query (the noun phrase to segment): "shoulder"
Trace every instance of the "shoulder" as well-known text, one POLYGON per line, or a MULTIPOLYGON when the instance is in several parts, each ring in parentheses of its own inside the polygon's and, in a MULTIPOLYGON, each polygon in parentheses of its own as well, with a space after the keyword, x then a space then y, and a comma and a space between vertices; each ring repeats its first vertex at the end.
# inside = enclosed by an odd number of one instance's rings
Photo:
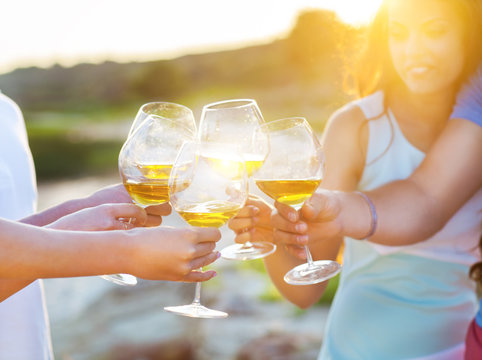
POLYGON ((332 181, 326 181, 326 186, 341 189, 354 189, 360 178, 364 168, 368 138, 367 122, 364 114, 356 101, 347 104, 338 110, 330 117, 323 135, 322 141, 327 160, 327 180, 335 175, 336 180, 332 181))
POLYGON ((327 131, 331 128, 342 129, 348 130, 354 128, 358 128, 363 125, 366 121, 365 115, 361 109, 357 104, 357 101, 354 101, 347 104, 341 108, 334 112, 328 121, 327 126, 327 131))
POLYGON ((364 143, 368 138, 367 120, 365 115, 361 108, 358 105, 358 101, 354 101, 347 104, 333 113, 333 114, 328 121, 324 134, 325 137, 336 137, 336 142, 347 143, 364 143))
POLYGON ((366 124, 368 120, 378 118, 385 112, 385 97, 384 92, 381 90, 362 98, 354 100, 344 106, 334 113, 330 119, 328 125, 331 126, 335 126, 353 128, 357 129, 366 124))

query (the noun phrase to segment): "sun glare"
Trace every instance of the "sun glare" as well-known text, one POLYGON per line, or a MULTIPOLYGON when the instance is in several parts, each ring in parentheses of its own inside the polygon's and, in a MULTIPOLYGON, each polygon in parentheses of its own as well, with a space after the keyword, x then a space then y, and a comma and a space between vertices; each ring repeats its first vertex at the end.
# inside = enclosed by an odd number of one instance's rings
POLYGON ((180 56, 184 54, 219 50, 269 42, 288 34, 299 12, 306 9, 326 9, 335 11, 342 21, 356 25, 368 22, 378 7, 382 0, 304 0, 281 2, 277 0, 246 0, 240 4, 219 0, 182 0, 163 2, 156 0, 139 0, 135 2, 112 0, 84 0, 80 1, 46 0, 39 2, 28 0, 10 1, 3 9, 5 15, 0 25, 0 32, 10 35, 0 37, 0 72, 23 66, 47 66, 57 63, 68 66, 81 62, 98 62, 106 60, 131 61, 143 61, 180 56), (19 14, 25 26, 18 26, 19 14), (30 9, 26 14, 25 7, 30 9))

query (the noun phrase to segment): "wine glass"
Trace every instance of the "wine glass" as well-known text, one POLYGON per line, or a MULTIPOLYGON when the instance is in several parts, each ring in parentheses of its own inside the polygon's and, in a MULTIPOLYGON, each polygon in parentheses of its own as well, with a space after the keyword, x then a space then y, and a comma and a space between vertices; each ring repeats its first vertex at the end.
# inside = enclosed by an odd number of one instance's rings
MULTIPOLYGON (((221 227, 243 207, 247 198, 248 190, 247 176, 244 162, 237 148, 223 144, 192 142, 185 142, 172 168, 169 184, 171 204, 177 213, 191 226, 208 227, 221 227), (212 157, 212 154, 225 154, 223 158, 212 157)), ((185 316, 201 318, 223 318, 229 315, 224 312, 210 309, 200 304, 201 283, 197 282, 193 303, 186 305, 164 307, 166 311, 185 316)))
MULTIPOLYGON (((264 121, 259 108, 255 100, 249 99, 233 99, 209 104, 203 107, 200 123, 198 136, 199 140, 206 143, 213 142, 218 143, 235 144, 239 147, 244 159, 248 176, 250 176, 261 166, 268 151, 268 146, 267 139, 262 137, 254 137, 256 131, 264 121)), ((221 252, 223 258, 235 260, 247 260, 261 258, 269 255, 275 251, 276 247, 273 243, 261 241, 258 241, 253 243, 249 242, 242 244, 234 244, 223 249, 221 252)))
POLYGON ((150 115, 154 115, 163 117, 174 121, 185 126, 186 128, 191 129, 193 133, 196 133, 196 124, 192 110, 183 105, 170 102, 151 102, 142 105, 139 110, 131 126, 128 137, 130 136, 145 119, 150 115))
MULTIPOLYGON (((299 117, 293 117, 269 122, 261 126, 261 130, 269 136, 270 151, 262 165, 254 175, 255 181, 259 189, 271 198, 299 210, 303 204, 315 191, 322 182, 324 166, 324 156, 319 142, 305 118, 299 117)), ((336 275, 341 269, 341 265, 335 261, 327 260, 313 261, 309 248, 305 245, 307 263, 295 267, 283 276, 286 282, 293 285, 305 285, 318 283, 326 280, 336 275)))
MULTIPOLYGON (((153 205, 157 205, 169 201, 169 191, 168 182, 172 165, 183 142, 189 140, 195 140, 195 123, 193 122, 190 127, 186 127, 184 122, 170 119, 155 115, 148 115, 125 142, 119 154, 119 171, 126 189, 135 204, 143 208, 153 205)), ((104 279, 123 285, 134 285, 138 282, 134 276, 127 274, 103 275, 104 279)))

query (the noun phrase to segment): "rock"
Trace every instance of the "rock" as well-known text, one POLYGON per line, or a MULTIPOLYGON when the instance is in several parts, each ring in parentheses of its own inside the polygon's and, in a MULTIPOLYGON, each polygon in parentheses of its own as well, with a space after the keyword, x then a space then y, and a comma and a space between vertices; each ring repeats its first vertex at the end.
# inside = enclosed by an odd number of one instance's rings
POLYGON ((194 345, 186 339, 174 339, 163 342, 150 344, 124 344, 115 346, 111 352, 105 358, 109 360, 196 360, 194 345))
POLYGON ((304 335, 295 333, 271 333, 245 344, 236 356, 236 360, 308 360, 316 359, 319 349, 319 343, 313 339, 308 335, 304 335))

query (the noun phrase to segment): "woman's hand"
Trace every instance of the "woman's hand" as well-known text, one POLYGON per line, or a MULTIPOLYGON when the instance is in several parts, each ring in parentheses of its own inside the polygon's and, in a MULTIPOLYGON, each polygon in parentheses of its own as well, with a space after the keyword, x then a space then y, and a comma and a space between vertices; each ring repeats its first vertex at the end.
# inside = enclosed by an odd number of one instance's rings
POLYGON ((214 249, 221 236, 219 230, 215 228, 200 228, 196 227, 179 229, 168 227, 160 227, 147 229, 137 228, 126 233, 132 238, 133 251, 125 255, 129 257, 128 263, 130 268, 128 272, 143 279, 152 280, 162 280, 191 282, 206 281, 215 276, 216 272, 211 270, 202 273, 199 269, 213 262, 220 257, 220 253, 214 249))
POLYGON ((112 230, 127 230, 139 226, 144 226, 149 222, 160 222, 161 216, 152 216, 153 219, 149 219, 150 217, 145 210, 133 204, 104 204, 95 207, 87 208, 65 216, 46 226, 50 228, 61 230, 91 231, 112 230))
MULTIPOLYGON (((86 199, 86 200, 90 207, 111 203, 132 203, 132 199, 126 190, 124 184, 117 184, 106 187, 95 192, 86 199)), ((147 219, 143 225, 138 224, 135 226, 144 226, 148 227, 153 226, 159 226, 162 222, 162 216, 166 216, 171 213, 172 209, 169 203, 167 202, 161 204, 147 207, 146 210, 148 216, 147 219)))
POLYGON ((341 207, 340 202, 335 192, 326 190, 318 190, 313 196, 306 201, 302 208, 298 211, 287 205, 275 201, 275 207, 277 211, 272 214, 271 225, 275 228, 273 236, 275 242, 279 244, 284 244, 292 254, 301 259, 306 259, 305 251, 303 245, 336 237, 342 235, 342 229, 340 217, 341 211, 341 207))
POLYGON ((262 199, 254 195, 250 194, 245 205, 235 217, 228 222, 228 227, 236 233, 235 242, 240 243, 262 241, 272 241, 273 229, 270 222, 271 214, 272 210, 271 206, 262 199))
POLYGON ((132 199, 126 190, 124 184, 115 184, 103 188, 93 193, 85 199, 89 207, 91 207, 107 203, 131 203, 132 199))

